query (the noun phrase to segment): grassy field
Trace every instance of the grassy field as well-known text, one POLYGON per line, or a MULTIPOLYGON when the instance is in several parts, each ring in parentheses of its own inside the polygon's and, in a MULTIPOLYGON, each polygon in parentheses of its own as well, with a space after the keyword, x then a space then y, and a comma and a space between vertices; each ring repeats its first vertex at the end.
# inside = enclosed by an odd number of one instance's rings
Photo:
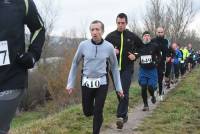
MULTIPOLYGON (((77 106, 72 106, 66 109, 59 113, 53 115, 49 115, 49 116, 45 118, 43 112, 29 112, 15 118, 13 122, 11 132, 14 134, 91 134, 92 130, 92 118, 87 118, 83 116, 81 105, 75 105, 77 106)), ((115 116, 116 114, 117 100, 115 92, 112 92, 108 94, 104 110, 104 119, 103 128, 105 128, 109 126, 111 122, 115 122, 116 117, 115 116)), ((140 100, 140 91, 138 86, 130 89, 130 108, 132 108, 138 104, 140 100)))
POLYGON ((170 93, 165 102, 162 103, 155 111, 152 116, 148 117, 144 122, 136 131, 136 133, 147 134, 200 134, 200 69, 196 69, 190 74, 179 84, 175 90, 170 93))

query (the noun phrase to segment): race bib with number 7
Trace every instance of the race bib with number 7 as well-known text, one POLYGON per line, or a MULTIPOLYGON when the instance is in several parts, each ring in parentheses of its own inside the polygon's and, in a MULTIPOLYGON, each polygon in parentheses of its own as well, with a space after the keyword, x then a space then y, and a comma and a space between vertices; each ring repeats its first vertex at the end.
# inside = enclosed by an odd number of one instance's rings
POLYGON ((91 78, 83 77, 82 82, 82 86, 85 86, 89 88, 99 88, 100 86, 100 78, 91 78))
POLYGON ((0 66, 9 65, 10 63, 9 53, 8 46, 8 42, 6 41, 0 41, 0 66))

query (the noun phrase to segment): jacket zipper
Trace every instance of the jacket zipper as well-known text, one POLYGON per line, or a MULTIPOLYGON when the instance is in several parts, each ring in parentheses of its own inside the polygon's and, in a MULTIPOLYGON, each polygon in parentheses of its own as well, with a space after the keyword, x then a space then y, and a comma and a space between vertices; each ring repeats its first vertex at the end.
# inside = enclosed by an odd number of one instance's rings
POLYGON ((97 45, 96 47, 95 58, 97 57, 97 45))

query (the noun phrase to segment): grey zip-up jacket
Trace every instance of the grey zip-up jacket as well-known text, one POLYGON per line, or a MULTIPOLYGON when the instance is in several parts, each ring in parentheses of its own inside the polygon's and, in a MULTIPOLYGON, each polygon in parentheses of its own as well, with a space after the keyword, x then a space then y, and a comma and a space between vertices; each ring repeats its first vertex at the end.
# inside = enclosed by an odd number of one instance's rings
POLYGON ((96 44, 91 40, 86 40, 82 42, 81 42, 78 48, 74 58, 72 64, 68 79, 67 85, 67 89, 70 89, 75 87, 76 77, 77 75, 78 65, 82 59, 83 61, 83 68, 82 75, 87 77, 94 78, 99 78, 107 75, 107 63, 109 63, 109 66, 112 72, 114 80, 114 83, 117 91, 122 91, 120 76, 119 72, 117 59, 115 54, 113 45, 107 41, 103 40, 101 44, 96 44))

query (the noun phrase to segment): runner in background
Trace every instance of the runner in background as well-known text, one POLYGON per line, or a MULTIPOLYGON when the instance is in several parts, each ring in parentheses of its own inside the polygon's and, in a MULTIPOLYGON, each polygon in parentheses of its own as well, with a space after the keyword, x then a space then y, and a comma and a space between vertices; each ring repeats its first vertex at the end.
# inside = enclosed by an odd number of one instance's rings
POLYGON ((187 64, 187 59, 189 56, 189 52, 186 47, 181 47, 180 50, 182 54, 182 58, 180 62, 180 68, 181 76, 184 76, 185 72, 186 74, 187 64))
POLYGON ((158 58, 160 59, 158 65, 157 64, 158 75, 159 95, 159 100, 162 101, 163 101, 163 97, 164 93, 163 88, 163 79, 165 71, 166 61, 166 57, 168 49, 168 41, 169 40, 165 39, 165 35, 164 28, 162 27, 158 27, 156 31, 156 35, 157 37, 153 39, 152 38, 152 42, 154 42, 158 44, 160 48, 160 53, 161 57, 158 58))
POLYGON ((175 52, 175 55, 173 56, 172 61, 174 68, 174 75, 175 77, 174 82, 175 84, 178 82, 180 71, 179 73, 180 69, 179 70, 180 66, 180 62, 182 58, 182 55, 179 49, 179 47, 180 45, 176 43, 174 43, 172 44, 172 48, 175 52))
POLYGON ((149 111, 148 98, 147 90, 148 91, 149 91, 151 98, 152 103, 155 104, 156 102, 156 98, 154 94, 157 88, 158 76, 157 67, 156 67, 159 62, 157 58, 161 56, 160 53, 160 48, 158 44, 151 42, 151 38, 150 33, 151 32, 145 31, 142 36, 143 38, 143 45, 139 51, 140 66, 139 73, 138 81, 142 91, 142 97, 144 105, 143 111, 149 111))
POLYGON ((173 67, 172 60, 173 56, 174 58, 175 52, 174 50, 173 50, 171 45, 170 45, 167 52, 166 63, 165 79, 165 84, 167 89, 171 88, 170 87, 171 81, 171 75, 173 67))
POLYGON ((190 42, 188 45, 189 56, 188 59, 188 70, 190 73, 192 69, 194 64, 193 56, 194 54, 194 48, 193 50, 192 45, 190 42))

